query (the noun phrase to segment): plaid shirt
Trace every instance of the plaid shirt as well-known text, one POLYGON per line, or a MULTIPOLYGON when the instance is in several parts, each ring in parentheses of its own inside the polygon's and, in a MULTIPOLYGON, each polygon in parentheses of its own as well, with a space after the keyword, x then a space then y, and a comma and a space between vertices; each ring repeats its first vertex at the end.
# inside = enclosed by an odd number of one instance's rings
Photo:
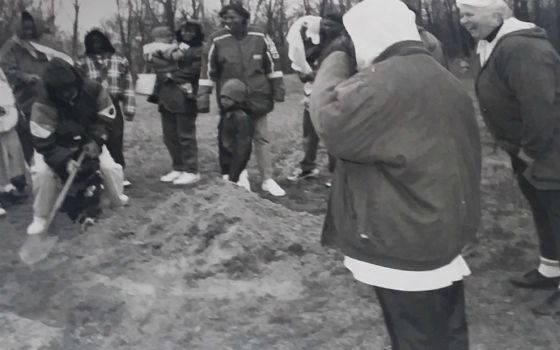
POLYGON ((135 93, 133 81, 130 72, 128 60, 120 55, 114 54, 106 54, 102 55, 90 55, 82 57, 77 61, 76 65, 87 77, 100 83, 107 89, 112 98, 118 101, 122 99, 123 105, 123 111, 125 115, 133 116, 135 112, 135 93))

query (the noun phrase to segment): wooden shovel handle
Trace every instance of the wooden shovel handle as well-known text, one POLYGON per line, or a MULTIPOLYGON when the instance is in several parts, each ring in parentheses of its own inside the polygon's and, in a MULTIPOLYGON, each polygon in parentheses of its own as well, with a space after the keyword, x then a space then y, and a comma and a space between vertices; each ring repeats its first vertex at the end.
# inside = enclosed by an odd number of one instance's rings
POLYGON ((53 207, 50 213, 43 232, 48 232, 48 229, 55 217, 58 211, 62 205, 71 186, 74 180, 85 157, 86 153, 82 151, 77 160, 76 166, 70 173, 60 193, 57 198, 53 207))

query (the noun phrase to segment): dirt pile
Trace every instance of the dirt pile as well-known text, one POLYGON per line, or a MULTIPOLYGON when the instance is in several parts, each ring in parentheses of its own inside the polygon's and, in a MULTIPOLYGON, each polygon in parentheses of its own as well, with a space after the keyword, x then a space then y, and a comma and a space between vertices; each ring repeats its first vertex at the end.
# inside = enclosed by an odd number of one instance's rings
POLYGON ((11 324, 1 336, 11 342, 9 350, 40 349, 338 349, 359 342, 378 349, 384 343, 381 338, 363 340, 364 329, 348 329, 356 321, 344 312, 345 305, 364 303, 364 327, 370 328, 377 311, 371 303, 369 288, 354 284, 336 256, 319 245, 322 217, 296 212, 218 180, 194 190, 175 193, 160 205, 148 212, 133 208, 122 215, 115 215, 83 236, 64 240, 46 262, 32 270, 20 266, 9 275, 19 276, 0 289, 2 305, 23 305, 23 299, 35 300, 26 307, 8 308, 6 313, 0 313, 0 323, 11 324), (340 334, 357 332, 352 337, 332 338, 331 332, 340 334), (134 225, 143 213, 144 219, 142 225, 134 225), (321 326, 328 318, 330 327, 321 326))

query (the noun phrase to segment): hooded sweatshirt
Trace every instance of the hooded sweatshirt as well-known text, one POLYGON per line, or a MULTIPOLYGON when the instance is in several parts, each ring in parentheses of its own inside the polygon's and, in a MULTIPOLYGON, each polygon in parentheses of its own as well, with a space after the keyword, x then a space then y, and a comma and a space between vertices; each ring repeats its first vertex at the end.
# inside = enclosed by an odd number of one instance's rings
POLYGON ((518 169, 532 185, 541 190, 560 190, 560 57, 549 41, 544 29, 534 26, 528 27, 527 23, 511 19, 505 21, 496 38, 488 44, 493 48, 484 63, 478 75, 476 83, 476 91, 480 104, 482 115, 490 131, 496 140, 498 145, 514 157, 521 150, 534 160, 527 168, 518 169), (511 30, 507 28, 522 28, 511 30))
POLYGON ((32 109, 30 126, 35 150, 43 155, 46 163, 59 174, 63 174, 67 163, 84 144, 92 140, 102 146, 108 138, 109 129, 115 118, 116 110, 108 93, 101 85, 91 79, 83 79, 77 69, 61 59, 55 58, 45 68, 38 97, 32 109), (78 94, 70 104, 58 99, 56 92, 69 86, 77 88, 78 94))
POLYGON ((117 53, 106 34, 99 29, 93 29, 86 34, 84 39, 85 47, 85 53, 78 61, 76 65, 81 72, 87 77, 100 83, 109 93, 112 99, 117 102, 122 102, 123 106, 123 112, 129 119, 133 117, 135 112, 135 94, 134 85, 130 69, 130 65, 127 59, 117 53), (94 36, 98 36, 104 43, 102 53, 96 53, 93 49, 92 44, 92 40, 94 36))
MULTIPOLYGON (((322 240, 324 244, 335 245, 349 258, 374 265, 388 271, 426 271, 452 266, 465 244, 472 239, 478 226, 480 213, 480 141, 471 98, 457 79, 431 56, 420 40, 413 13, 399 0, 365 0, 354 7, 343 17, 346 28, 354 43, 360 71, 351 76, 351 58, 342 51, 334 51, 323 62, 318 72, 310 102, 312 121, 328 152, 338 158, 322 240)), ((443 288, 469 272, 459 263, 459 268, 437 280, 439 284, 423 285, 424 290, 443 288)), ((388 288, 399 289, 399 278, 382 285, 388 288)))
POLYGON ((27 11, 23 11, 15 22, 15 35, 6 42, 0 50, 0 66, 4 71, 15 96, 18 109, 28 116, 31 111, 31 107, 37 96, 37 90, 39 83, 35 78, 39 77, 43 71, 50 58, 55 56, 56 51, 36 42, 42 37, 43 31, 43 21, 39 16, 35 16, 27 11), (34 21, 36 32, 33 41, 22 39, 22 22, 24 18, 30 18, 34 21), (46 52, 45 48, 50 50, 46 52))
POLYGON ((315 16, 305 16, 298 19, 290 28, 286 37, 286 39, 289 45, 289 49, 288 56, 292 63, 292 68, 297 71, 303 74, 309 74, 313 72, 313 69, 307 61, 307 57, 304 42, 301 35, 301 29, 306 27, 306 35, 311 41, 313 45, 318 45, 320 42, 320 38, 319 33, 320 29, 321 17, 315 16))

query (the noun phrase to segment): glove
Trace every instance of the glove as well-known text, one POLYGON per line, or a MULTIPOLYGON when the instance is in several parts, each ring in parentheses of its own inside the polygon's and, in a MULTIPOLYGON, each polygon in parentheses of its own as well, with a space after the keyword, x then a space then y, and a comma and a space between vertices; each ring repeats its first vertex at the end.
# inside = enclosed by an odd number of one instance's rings
POLYGON ((70 174, 75 171, 75 170, 79 168, 77 161, 73 159, 70 159, 67 164, 66 166, 66 170, 68 174, 70 174))
POLYGON ((90 141, 84 145, 83 150, 88 157, 93 158, 98 158, 101 152, 100 146, 94 141, 90 141))
POLYGON ((202 94, 197 97, 197 104, 198 112, 201 113, 209 113, 210 111, 210 99, 209 101, 210 96, 207 94, 202 94))

